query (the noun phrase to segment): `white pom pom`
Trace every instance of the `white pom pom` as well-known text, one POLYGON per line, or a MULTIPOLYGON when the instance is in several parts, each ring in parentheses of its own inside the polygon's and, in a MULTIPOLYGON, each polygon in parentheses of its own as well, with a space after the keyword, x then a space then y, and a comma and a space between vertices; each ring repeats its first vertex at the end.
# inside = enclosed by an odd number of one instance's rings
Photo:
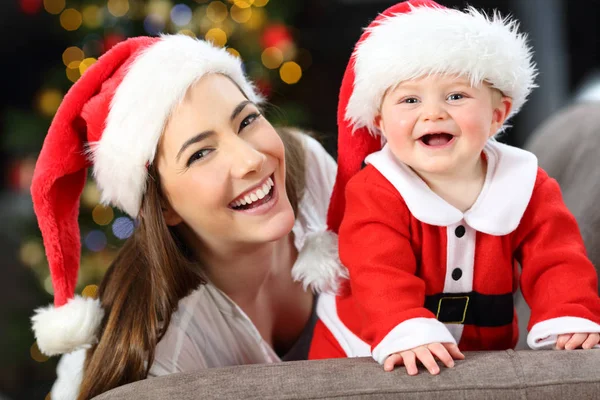
POLYGON ((98 299, 76 296, 68 301, 65 305, 57 308, 52 305, 36 309, 32 321, 34 334, 40 351, 49 356, 67 353, 84 348, 88 348, 97 341, 97 333, 104 314, 98 299))
POLYGON ((292 276, 295 281, 302 281, 305 290, 309 285, 315 293, 322 293, 326 292, 335 294, 339 288, 340 281, 348 278, 348 274, 347 270, 341 263, 339 258, 338 249, 337 235, 330 231, 322 231, 308 234, 305 239, 304 245, 292 270, 292 276))

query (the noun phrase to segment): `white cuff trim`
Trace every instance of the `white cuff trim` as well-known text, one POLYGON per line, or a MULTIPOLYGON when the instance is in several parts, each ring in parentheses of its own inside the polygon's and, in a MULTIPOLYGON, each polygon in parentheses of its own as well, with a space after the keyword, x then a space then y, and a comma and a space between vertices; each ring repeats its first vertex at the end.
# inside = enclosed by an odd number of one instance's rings
MULTIPOLYGON (((528 346, 533 350, 549 349, 553 348, 557 340, 557 335, 572 333, 600 333, 600 325, 587 319, 576 317, 559 317, 540 322, 534 325, 528 335, 527 340, 528 346)), ((595 346, 595 348, 600 348, 600 346, 595 346)))
POLYGON ((51 390, 51 396, 53 400, 76 400, 79 394, 81 384, 83 375, 83 371, 86 354, 86 349, 80 349, 62 356, 57 367, 57 378, 51 390))
POLYGON ((412 318, 401 323, 391 330, 385 337, 373 350, 372 356, 378 363, 383 364, 386 358, 393 353, 410 349, 423 345, 433 343, 450 343, 457 344, 454 338, 444 324, 433 318, 412 318))

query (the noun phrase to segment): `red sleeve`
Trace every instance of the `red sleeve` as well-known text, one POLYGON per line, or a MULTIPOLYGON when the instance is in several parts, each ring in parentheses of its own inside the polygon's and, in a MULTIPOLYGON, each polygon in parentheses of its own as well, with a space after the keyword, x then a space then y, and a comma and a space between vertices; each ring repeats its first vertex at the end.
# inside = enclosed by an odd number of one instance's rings
MULTIPOLYGON (((363 329, 360 336, 371 346, 372 352, 382 342, 388 354, 428 343, 454 341, 449 332, 424 305, 425 295, 425 282, 416 275, 416 259, 411 246, 410 237, 409 210, 400 195, 383 176, 371 166, 367 167, 350 180, 346 189, 346 208, 339 232, 339 250, 342 263, 348 268, 352 295, 359 311, 363 329), (411 324, 412 320, 418 324, 411 324)), ((379 362, 386 354, 376 357, 379 362)))
POLYGON ((584 244, 575 219, 564 204, 558 183, 539 168, 536 182, 529 205, 517 230, 517 251, 516 256, 522 267, 521 284, 523 295, 531 309, 531 316, 528 327, 529 330, 539 322, 562 317, 575 317, 587 319, 597 324, 600 323, 600 300, 597 289, 597 272, 586 255, 584 244))

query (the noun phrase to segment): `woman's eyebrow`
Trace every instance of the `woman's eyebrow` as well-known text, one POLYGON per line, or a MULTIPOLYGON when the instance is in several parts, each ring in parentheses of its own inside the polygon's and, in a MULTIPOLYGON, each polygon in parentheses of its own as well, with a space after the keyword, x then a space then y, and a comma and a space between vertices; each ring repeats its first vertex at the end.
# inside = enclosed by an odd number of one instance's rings
POLYGON ((230 117, 230 120, 233 121, 241 112, 248 104, 254 105, 254 103, 248 100, 246 100, 241 102, 234 108, 234 109, 230 117))
POLYGON ((205 131, 194 136, 188 139, 181 147, 176 157, 176 161, 179 161, 180 155, 184 152, 186 148, 195 143, 197 143, 215 134, 215 131, 209 130, 210 131, 205 131))

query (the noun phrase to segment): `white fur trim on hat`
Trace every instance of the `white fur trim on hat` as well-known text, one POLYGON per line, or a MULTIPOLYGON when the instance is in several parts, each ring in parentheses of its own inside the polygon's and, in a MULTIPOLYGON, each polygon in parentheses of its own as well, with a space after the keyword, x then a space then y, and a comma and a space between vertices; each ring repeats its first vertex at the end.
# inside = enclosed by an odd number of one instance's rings
POLYGON ((307 234, 303 247, 292 270, 292 278, 296 281, 302 282, 305 290, 309 285, 315 293, 329 293, 336 294, 339 288, 339 284, 341 280, 348 279, 348 274, 347 270, 341 263, 338 253, 338 246, 337 235, 329 230, 307 234))
POLYGON ((473 85, 486 81, 514 100, 509 118, 518 112, 535 86, 536 67, 532 59, 532 51, 527 44, 526 35, 518 32, 518 23, 508 18, 503 18, 496 13, 491 18, 471 7, 463 11, 434 7, 422 6, 413 8, 407 13, 401 13, 382 19, 381 23, 367 29, 370 33, 368 37, 359 43, 355 52, 355 79, 353 91, 347 107, 345 117, 353 126, 353 130, 366 126, 372 134, 379 134, 374 122, 385 91, 403 81, 431 74, 458 74, 468 77, 473 85))
POLYGON ((142 197, 145 192, 147 175, 147 164, 153 161, 158 143, 170 113, 184 97, 189 87, 204 75, 211 73, 220 73, 229 77, 238 85, 249 100, 258 103, 262 100, 244 74, 240 59, 230 54, 223 48, 216 47, 207 42, 194 39, 185 35, 164 35, 159 41, 143 51, 133 62, 123 80, 119 85, 112 100, 104 131, 100 140, 95 143, 90 143, 94 167, 94 175, 102 194, 101 200, 105 204, 113 204, 135 218, 138 214, 142 197))
POLYGON ((79 349, 86 348, 97 342, 97 335, 104 313, 99 300, 93 298, 76 296, 60 307, 49 306, 36 309, 35 314, 32 318, 33 329, 37 344, 41 352, 49 356, 66 353, 79 349))

